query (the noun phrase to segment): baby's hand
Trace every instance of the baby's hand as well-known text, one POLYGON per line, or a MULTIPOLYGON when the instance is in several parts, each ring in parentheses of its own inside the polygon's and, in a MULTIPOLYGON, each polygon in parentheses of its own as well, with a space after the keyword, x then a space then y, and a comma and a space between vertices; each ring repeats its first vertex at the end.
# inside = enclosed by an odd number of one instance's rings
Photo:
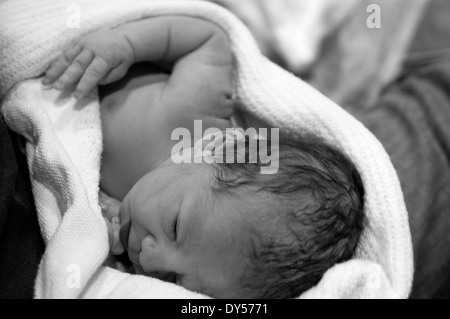
POLYGON ((76 87, 73 97, 79 99, 86 95, 98 84, 108 84, 120 80, 127 72, 129 68, 134 62, 134 51, 130 44, 124 35, 114 30, 105 30, 94 33, 83 38, 73 47, 66 51, 52 62, 46 71, 42 84, 48 87, 52 87, 58 90, 63 90, 76 87))
POLYGON ((122 255, 125 251, 125 250, 120 240, 120 228, 121 226, 119 217, 115 217, 110 221, 106 218, 104 216, 104 219, 107 224, 110 249, 111 254, 117 256, 122 255))
POLYGON ((124 248, 120 240, 120 234, 119 236, 121 226, 119 214, 120 208, 121 203, 115 199, 112 198, 101 192, 99 198, 103 216, 108 228, 108 234, 111 254, 116 255, 120 255, 125 252, 124 248))

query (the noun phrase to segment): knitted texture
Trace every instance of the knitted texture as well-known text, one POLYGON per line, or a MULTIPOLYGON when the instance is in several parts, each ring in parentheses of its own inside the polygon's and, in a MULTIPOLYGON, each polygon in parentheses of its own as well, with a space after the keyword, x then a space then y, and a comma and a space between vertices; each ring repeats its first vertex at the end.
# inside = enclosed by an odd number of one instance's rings
POLYGON ((211 4, 193 1, 124 0, 13 0, 0 4, 0 93, 2 97, 8 93, 2 104, 2 111, 9 126, 28 139, 27 152, 40 224, 47 249, 40 266, 36 287, 36 298, 191 298, 204 297, 176 286, 153 279, 126 274, 101 266, 108 254, 107 234, 98 203, 98 193, 101 146, 101 129, 98 93, 94 92, 79 104, 55 91, 44 91, 37 80, 26 80, 39 76, 53 59, 69 44, 75 41, 81 36, 98 29, 112 27, 129 21, 161 15, 183 15, 202 18, 218 25, 228 34, 236 63, 236 94, 248 110, 270 124, 296 136, 307 134, 317 136, 339 149, 354 162, 362 177, 366 192, 365 211, 367 222, 355 259, 331 268, 318 285, 299 297, 304 298, 407 298, 410 292, 413 274, 412 246, 407 213, 399 181, 388 156, 379 142, 364 126, 341 108, 306 83, 267 60, 259 51, 250 33, 237 18, 225 10, 211 4), (81 28, 68 28, 66 24, 69 16, 67 9, 75 3, 81 10, 81 28), (73 281, 74 269, 80 269, 81 282, 73 281))

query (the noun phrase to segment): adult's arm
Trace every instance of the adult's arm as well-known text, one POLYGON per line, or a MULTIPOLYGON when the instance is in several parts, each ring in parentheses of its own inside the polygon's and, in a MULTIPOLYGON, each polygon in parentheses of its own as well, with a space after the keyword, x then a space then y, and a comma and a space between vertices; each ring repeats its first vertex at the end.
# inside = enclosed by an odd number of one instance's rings
POLYGON ((363 110, 356 107, 347 108, 373 132, 382 143, 389 154, 400 178, 409 214, 415 257, 415 272, 412 298, 450 298, 450 99, 450 62, 437 62, 431 65, 414 70, 406 74, 385 91, 377 107, 363 110))

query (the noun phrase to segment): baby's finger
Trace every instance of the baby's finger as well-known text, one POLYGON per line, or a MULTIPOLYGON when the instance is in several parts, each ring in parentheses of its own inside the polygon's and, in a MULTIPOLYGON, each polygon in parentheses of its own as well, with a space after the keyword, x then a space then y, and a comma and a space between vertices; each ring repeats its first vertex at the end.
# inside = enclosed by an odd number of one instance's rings
POLYGON ((65 71, 69 66, 74 58, 81 52, 81 46, 77 46, 65 52, 60 56, 53 61, 50 65, 46 71, 46 74, 42 82, 43 85, 49 85, 55 82, 65 71))
POLYGON ((83 75, 86 69, 91 63, 94 57, 93 51, 88 50, 84 50, 76 57, 75 57, 70 65, 65 71, 63 75, 58 79, 54 85, 55 89, 62 90, 79 82, 80 79, 83 75))
POLYGON ((46 75, 42 81, 42 85, 49 86, 55 82, 65 71, 70 64, 69 62, 62 58, 59 58, 55 61, 54 61, 46 71, 46 75))
POLYGON ((83 49, 84 48, 80 45, 77 45, 71 48, 72 49, 66 50, 63 54, 64 58, 68 61, 70 62, 74 60, 73 59, 79 55, 83 49))
POLYGON ((112 220, 114 217, 118 217, 120 213, 120 202, 117 204, 110 201, 106 202, 104 202, 100 204, 100 206, 102 210, 103 216, 107 218, 108 220, 112 220))
POLYGON ((86 70, 75 91, 74 96, 75 98, 80 99, 86 95, 105 77, 109 70, 109 67, 106 61, 102 58, 96 57, 89 66, 86 70))
POLYGON ((113 232, 113 242, 110 250, 112 254, 117 256, 122 255, 125 251, 125 250, 120 240, 120 234, 119 236, 121 226, 119 217, 116 217, 112 219, 111 224, 113 232))

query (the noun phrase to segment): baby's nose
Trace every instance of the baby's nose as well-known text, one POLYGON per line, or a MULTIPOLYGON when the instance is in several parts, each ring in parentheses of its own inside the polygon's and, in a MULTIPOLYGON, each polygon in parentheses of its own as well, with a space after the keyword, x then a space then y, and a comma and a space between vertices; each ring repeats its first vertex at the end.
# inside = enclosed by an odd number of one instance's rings
POLYGON ((165 275, 165 255, 166 253, 162 244, 157 242, 157 241, 152 235, 148 235, 143 239, 142 244, 141 251, 139 257, 139 262, 144 271, 149 274, 156 274, 150 276, 158 278, 165 275))
POLYGON ((179 270, 173 257, 173 251, 162 241, 158 241, 151 235, 147 235, 142 242, 141 252, 139 256, 139 263, 145 273, 145 275, 162 280, 167 282, 176 283, 177 278, 176 272, 179 270))
POLYGON ((149 235, 144 238, 142 242, 142 250, 145 251, 143 250, 150 252, 154 251, 157 247, 157 242, 155 238, 153 236, 149 235))

